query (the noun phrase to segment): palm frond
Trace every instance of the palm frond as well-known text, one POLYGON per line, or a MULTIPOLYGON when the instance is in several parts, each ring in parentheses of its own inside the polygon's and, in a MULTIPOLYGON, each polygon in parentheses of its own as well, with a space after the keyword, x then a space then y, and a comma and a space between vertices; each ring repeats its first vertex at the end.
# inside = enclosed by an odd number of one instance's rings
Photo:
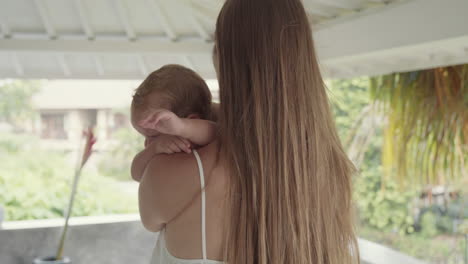
POLYGON ((396 73, 370 78, 370 88, 371 98, 383 106, 382 110, 387 118, 384 137, 383 161, 386 177, 396 177, 400 183, 444 184, 462 179, 467 177, 466 164, 468 164, 468 65, 459 65, 412 72, 396 73))

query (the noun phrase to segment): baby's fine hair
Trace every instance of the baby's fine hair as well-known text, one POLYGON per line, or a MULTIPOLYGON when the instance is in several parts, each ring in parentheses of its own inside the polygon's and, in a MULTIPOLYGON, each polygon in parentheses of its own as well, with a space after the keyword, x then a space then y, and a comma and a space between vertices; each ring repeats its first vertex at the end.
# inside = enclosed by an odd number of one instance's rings
POLYGON ((141 110, 145 110, 151 108, 151 103, 148 99, 148 95, 157 92, 168 98, 171 111, 180 117, 184 118, 191 114, 197 114, 202 119, 211 119, 211 104, 212 98, 211 93, 205 81, 194 71, 180 65, 171 64, 166 65, 151 73, 140 85, 136 90, 132 102, 132 108, 141 110))

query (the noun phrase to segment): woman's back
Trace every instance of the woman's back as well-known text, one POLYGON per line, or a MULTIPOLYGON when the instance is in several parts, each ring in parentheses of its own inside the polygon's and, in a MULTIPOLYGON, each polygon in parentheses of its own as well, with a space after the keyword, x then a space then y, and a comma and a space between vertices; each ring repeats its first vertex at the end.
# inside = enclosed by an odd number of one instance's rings
MULTIPOLYGON (((208 258, 222 258, 222 248, 226 248, 224 260, 232 264, 353 264, 359 262, 357 243, 352 224, 351 179, 354 169, 343 148, 337 133, 314 47, 308 14, 300 0, 226 0, 217 21, 215 35, 214 62, 218 78, 220 107, 217 121, 221 158, 219 165, 214 165, 218 148, 211 146, 200 150, 207 173, 207 189, 208 209, 207 238, 208 258), (229 208, 222 208, 225 197, 229 208)), ((193 156, 176 154, 169 157, 159 157, 148 167, 160 177, 148 177, 150 188, 140 194, 140 200, 151 201, 141 213, 143 222, 151 230, 161 230, 167 222, 167 247, 174 255, 185 258, 201 257, 200 239, 199 187, 193 156)))
MULTIPOLYGON (((168 222, 160 233, 157 245, 153 255, 153 263, 166 263, 164 261, 171 263, 201 263, 204 258, 203 263, 219 263, 213 260, 221 261, 223 258, 223 230, 225 210, 226 176, 221 162, 217 162, 217 145, 214 143, 198 150, 191 154, 172 155, 172 158, 179 159, 178 167, 185 178, 184 186, 186 182, 194 188, 185 192, 182 190, 171 190, 178 193, 173 196, 189 202, 180 211, 175 217, 168 222), (205 257, 203 253, 203 244, 204 240, 206 246, 205 257), (204 193, 200 190, 204 184, 204 193), (198 193, 192 198, 197 189, 198 193)), ((166 175, 170 178, 173 175, 166 175)))

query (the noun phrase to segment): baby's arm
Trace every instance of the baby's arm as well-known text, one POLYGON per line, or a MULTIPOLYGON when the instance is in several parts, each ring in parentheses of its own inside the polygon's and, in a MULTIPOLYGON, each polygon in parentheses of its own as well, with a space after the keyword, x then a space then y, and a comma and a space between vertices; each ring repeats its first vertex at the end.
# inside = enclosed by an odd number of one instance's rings
POLYGON ((140 123, 141 127, 152 129, 164 134, 168 134, 187 139, 194 144, 201 146, 206 145, 215 140, 217 132, 216 123, 207 120, 195 119, 180 118, 172 112, 164 109, 160 109, 153 112, 150 117, 140 123))
POLYGON ((216 123, 207 120, 195 119, 182 119, 184 126, 179 136, 187 139, 194 144, 200 146, 204 146, 212 142, 216 138, 217 132, 216 123))
POLYGON ((147 166, 150 161, 155 155, 162 154, 171 154, 181 152, 191 153, 190 143, 185 139, 170 135, 161 135, 156 138, 152 140, 150 140, 144 150, 137 154, 134 158, 132 162, 131 169, 131 175, 134 180, 139 182, 147 166))

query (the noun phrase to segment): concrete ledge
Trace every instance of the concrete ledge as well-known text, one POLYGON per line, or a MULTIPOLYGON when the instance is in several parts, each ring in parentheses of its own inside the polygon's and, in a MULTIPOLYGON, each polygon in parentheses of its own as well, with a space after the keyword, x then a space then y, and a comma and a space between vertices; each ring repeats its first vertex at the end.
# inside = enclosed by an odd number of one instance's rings
MULTIPOLYGON (((66 256, 70 257, 73 264, 88 263, 112 264, 127 263, 149 263, 157 235, 145 230, 140 222, 138 215, 117 215, 115 216, 93 217, 80 217, 71 219, 71 223, 64 251, 66 256)), ((50 220, 43 220, 12 222, 4 222, 4 229, 0 230, 0 264, 30 264, 35 257, 54 255, 56 250, 63 224, 63 219, 54 219, 50 220)))
POLYGON ((410 256, 409 256, 387 247, 364 239, 358 239, 360 255, 360 257, 363 263, 374 264, 425 264, 427 263, 410 256))
MULTIPOLYGON (((140 221, 139 215, 111 215, 109 216, 77 217, 70 220, 70 227, 65 249, 65 255, 69 256, 74 264, 85 263, 116 264, 123 263, 149 263, 157 235, 149 232, 144 229, 140 221)), ((64 219, 50 219, 46 220, 40 220, 9 222, 3 224, 4 229, 0 230, 0 264, 30 264, 35 257, 42 256, 54 255, 63 224, 64 219)), ((369 264, 426 264, 424 262, 382 245, 363 239, 358 239, 362 263, 369 264)))
MULTIPOLYGON (((140 218, 138 214, 124 214, 122 215, 114 215, 98 216, 76 217, 70 218, 69 223, 70 226, 90 225, 95 224, 105 224, 127 222, 131 222, 140 221, 140 218)), ((27 220, 23 221, 16 221, 4 222, 0 228, 4 230, 25 229, 41 228, 54 227, 62 227, 64 224, 64 218, 57 218, 55 219, 27 220)))

